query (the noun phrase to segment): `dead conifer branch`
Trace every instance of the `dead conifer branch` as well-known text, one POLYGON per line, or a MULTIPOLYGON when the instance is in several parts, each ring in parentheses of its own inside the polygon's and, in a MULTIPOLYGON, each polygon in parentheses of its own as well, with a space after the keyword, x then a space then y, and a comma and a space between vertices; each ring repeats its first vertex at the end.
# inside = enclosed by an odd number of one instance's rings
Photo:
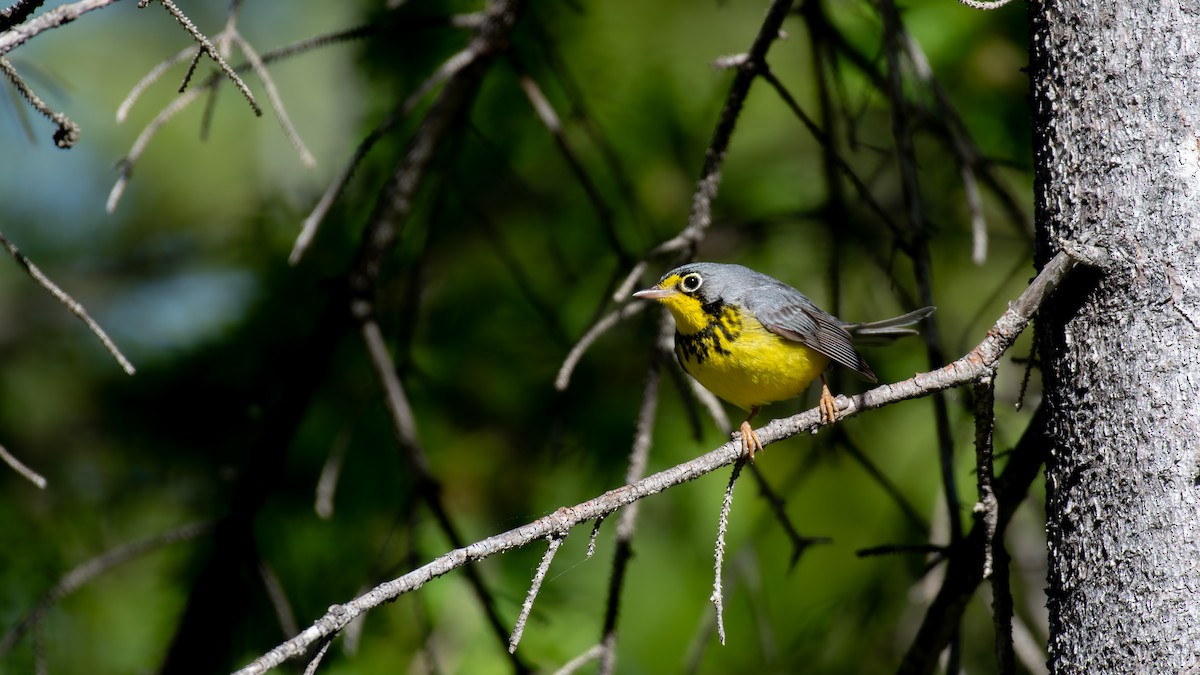
POLYGON ((597 540, 601 527, 606 517, 607 516, 600 516, 595 521, 589 537, 589 541, 586 551, 586 557, 590 559, 594 556, 596 550, 597 540))
POLYGON ((573 658, 552 674, 555 675, 571 675, 579 669, 590 662, 599 658, 603 650, 603 645, 597 644, 584 652, 573 658))
POLYGON ((82 587, 110 569, 171 544, 192 540, 209 533, 213 529, 210 523, 203 522, 189 525, 118 546, 75 567, 62 576, 52 588, 42 595, 36 604, 0 638, 0 661, 26 632, 37 628, 45 614, 61 600, 82 587))
MULTIPOLYGON (((262 116, 262 110, 249 88, 238 74, 223 57, 215 46, 175 4, 172 0, 157 0, 192 37, 200 46, 201 50, 209 56, 235 85, 247 100, 256 116, 262 116)), ((184 93, 188 87, 186 77, 180 88, 180 93, 184 93)), ((141 7, 146 3, 139 3, 141 7)))
POLYGON ((13 455, 2 445, 0 445, 0 460, 3 460, 9 467, 41 489, 45 489, 47 485, 47 480, 42 476, 28 467, 13 455))
MULTIPOLYGON (((334 605, 310 627, 267 652, 239 671, 237 675, 258 675, 304 653, 317 642, 344 629, 355 618, 456 569, 570 529, 582 523, 592 521, 649 496, 696 479, 739 460, 743 455, 740 442, 731 440, 704 455, 617 488, 580 504, 561 508, 551 514, 511 530, 457 548, 397 578, 380 584, 345 604, 334 605)), ((1013 301, 977 346, 957 360, 937 370, 917 374, 905 381, 881 385, 861 394, 839 398, 839 419, 874 409, 973 382, 994 367, 1030 321, 1042 303, 1081 260, 1065 250, 1052 259, 1017 300, 1013 301)), ((793 416, 775 420, 755 431, 765 445, 802 433, 812 433, 822 428, 820 411, 815 408, 793 416)))
POLYGON ((735 463, 725 491, 722 505, 719 516, 714 559, 714 576, 713 591, 710 597, 710 601, 714 606, 716 618, 716 628, 719 641, 722 645, 726 645, 726 636, 723 615, 723 600, 722 577, 724 559, 725 539, 728 527, 728 520, 731 509, 734 489, 744 463, 740 456, 735 463))
POLYGON ((6 248, 16 261, 35 281, 49 292, 62 304, 86 324, 127 374, 131 375, 135 374, 136 369, 120 350, 109 336, 89 314, 84 306, 60 288, 26 257, 19 250, 19 249, 0 232, 0 244, 6 248))
POLYGON ((174 99, 161 110, 151 122, 147 124, 139 134, 129 152, 118 164, 118 178, 113 187, 106 202, 106 210, 109 214, 114 212, 126 188, 134 166, 158 131, 172 118, 185 108, 200 95, 202 88, 193 88, 174 99))
POLYGON ((306 666, 304 671, 304 675, 315 675, 316 672, 333 641, 333 637, 331 636, 323 642, 317 652, 306 666))
POLYGON ((11 6, 0 10, 0 31, 6 31, 23 22, 44 3, 44 0, 18 0, 11 6))
POLYGON ((462 50, 448 59, 412 92, 394 111, 369 133, 356 148, 351 158, 334 179, 304 222, 289 257, 289 264, 296 265, 309 247, 320 225, 324 220, 336 199, 342 194, 354 173, 376 143, 412 112, 418 103, 439 85, 462 70, 475 60, 477 53, 471 50, 462 50))
POLYGON ((769 509, 784 531, 792 547, 792 554, 789 563, 789 570, 793 570, 805 551, 812 545, 831 543, 831 539, 827 537, 808 537, 801 535, 787 513, 785 500, 774 490, 756 464, 750 464, 751 473, 756 480, 760 491, 760 495, 768 505, 769 509))
POLYGON ((578 341, 568 354, 559 370, 555 380, 555 388, 560 392, 565 391, 569 384, 572 373, 586 351, 601 335, 625 320, 645 309, 645 303, 639 302, 628 302, 617 310, 606 315, 594 324, 578 341))
POLYGON ((231 35, 234 42, 242 52, 265 88, 270 105, 275 112, 276 116, 285 135, 297 153, 303 165, 309 169, 315 168, 316 160, 304 143, 289 116, 279 91, 270 72, 257 52, 250 43, 235 32, 231 35))
POLYGON ((959 0, 960 3, 970 8, 981 10, 992 10, 1000 8, 1008 4, 1012 0, 959 0))
POLYGON ((113 4, 119 0, 80 0, 73 3, 56 7, 32 19, 14 27, 0 34, 0 56, 4 55, 41 33, 61 26, 77 19, 84 14, 113 4))
POLYGON ((64 114, 54 111, 31 89, 7 58, 0 56, 0 68, 13 86, 35 111, 56 124, 56 128, 53 137, 56 146, 63 149, 68 149, 74 146, 80 135, 80 130, 77 124, 64 114))
POLYGON ((982 576, 986 579, 991 577, 993 569, 993 545, 997 529, 998 505, 993 488, 994 475, 993 460, 994 391, 994 371, 983 376, 974 383, 976 438, 975 436, 978 501, 972 509, 977 518, 985 527, 985 543, 982 576))
POLYGON ((116 113, 116 119, 118 123, 124 122, 127 118, 130 110, 145 91, 162 77, 168 70, 192 57, 195 48, 190 46, 181 50, 174 55, 164 60, 154 67, 140 80, 133 87, 119 106, 116 113))
POLYGON ((566 537, 565 533, 548 536, 548 547, 535 573, 510 637, 508 649, 510 654, 515 652, 523 635, 526 623, 533 606, 534 602, 552 562, 558 550, 566 537))

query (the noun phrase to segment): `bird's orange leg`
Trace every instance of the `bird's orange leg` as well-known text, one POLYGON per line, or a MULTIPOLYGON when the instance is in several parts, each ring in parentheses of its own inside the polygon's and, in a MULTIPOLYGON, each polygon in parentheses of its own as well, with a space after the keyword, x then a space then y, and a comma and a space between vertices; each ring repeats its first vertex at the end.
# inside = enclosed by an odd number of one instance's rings
POLYGON ((750 426, 750 422, 758 413, 760 408, 757 406, 751 408, 750 412, 746 420, 742 422, 739 429, 741 436, 743 451, 748 455, 751 462, 754 461, 755 451, 763 451, 763 444, 757 435, 750 426))
POLYGON ((819 403, 822 421, 824 421, 831 425, 837 420, 837 405, 827 385, 824 375, 822 373, 821 378, 822 388, 819 403))

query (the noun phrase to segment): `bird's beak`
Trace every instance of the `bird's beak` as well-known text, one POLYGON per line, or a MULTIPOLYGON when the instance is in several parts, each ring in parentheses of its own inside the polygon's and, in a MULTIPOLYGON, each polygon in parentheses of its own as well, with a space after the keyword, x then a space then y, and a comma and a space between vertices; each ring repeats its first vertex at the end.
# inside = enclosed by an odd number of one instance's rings
POLYGON ((657 286, 639 291, 632 294, 632 297, 641 299, 658 300, 674 295, 677 291, 672 288, 663 288, 657 286))

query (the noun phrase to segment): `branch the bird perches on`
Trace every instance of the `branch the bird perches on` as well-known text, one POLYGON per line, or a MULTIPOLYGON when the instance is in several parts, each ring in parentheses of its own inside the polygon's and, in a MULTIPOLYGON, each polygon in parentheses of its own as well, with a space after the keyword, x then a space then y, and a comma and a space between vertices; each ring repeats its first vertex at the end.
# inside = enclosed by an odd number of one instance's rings
MULTIPOLYGON (((356 617, 411 591, 466 564, 552 537, 563 538, 573 527, 608 515, 643 498, 700 477, 738 461, 742 454, 741 441, 731 440, 708 453, 573 506, 561 508, 551 514, 521 526, 453 550, 346 603, 334 605, 311 626, 237 671, 237 675, 258 675, 307 652, 310 648, 337 634, 356 617)), ((970 383, 990 375, 1002 355, 1015 341, 1050 294, 1076 265, 1087 262, 1080 253, 1064 251, 1057 254, 993 325, 982 341, 965 355, 939 369, 917 374, 907 380, 879 386, 861 394, 837 397, 840 420, 874 409, 970 383)), ((814 408, 799 414, 771 421, 756 432, 765 445, 803 433, 816 433, 821 427, 819 410, 814 408)))

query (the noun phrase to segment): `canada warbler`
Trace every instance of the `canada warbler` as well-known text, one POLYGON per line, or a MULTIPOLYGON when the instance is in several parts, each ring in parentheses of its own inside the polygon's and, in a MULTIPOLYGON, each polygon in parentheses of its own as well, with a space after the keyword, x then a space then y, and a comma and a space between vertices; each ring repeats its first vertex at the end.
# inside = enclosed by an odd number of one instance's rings
POLYGON ((847 323, 818 308, 809 298, 781 281, 739 265, 696 262, 668 271, 655 286, 635 293, 633 297, 658 301, 670 311, 676 323, 675 352, 682 367, 712 393, 750 412, 740 428, 743 447, 751 459, 763 444, 749 424, 763 405, 799 396, 814 379, 821 377, 822 387, 820 406, 823 418, 832 423, 838 410, 822 375, 832 359, 873 383, 878 379, 854 347, 854 341, 884 340, 917 333, 909 327, 935 311, 932 305, 891 319, 867 323, 847 323))

